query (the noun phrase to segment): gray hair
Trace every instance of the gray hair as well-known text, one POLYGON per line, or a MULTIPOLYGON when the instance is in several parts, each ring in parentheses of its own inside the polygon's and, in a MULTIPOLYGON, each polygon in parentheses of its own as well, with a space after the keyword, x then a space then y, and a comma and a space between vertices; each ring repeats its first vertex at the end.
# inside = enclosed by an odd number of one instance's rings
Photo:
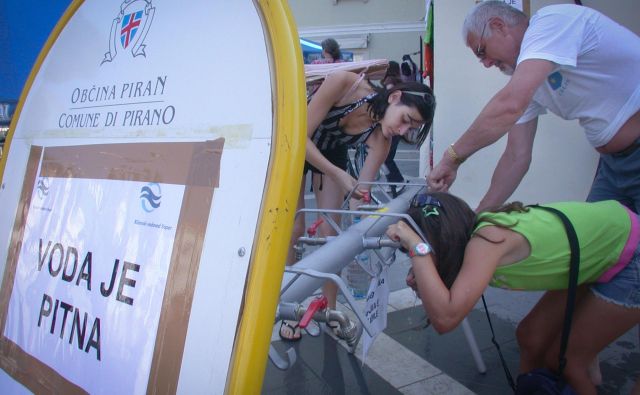
POLYGON ((497 17, 503 20, 508 26, 515 26, 529 19, 527 15, 521 11, 499 0, 494 0, 490 1, 482 1, 469 11, 463 23, 462 32, 463 39, 466 43, 469 34, 472 33, 477 36, 480 36, 483 29, 485 30, 485 37, 490 37, 491 33, 490 29, 485 29, 485 25, 488 23, 491 18, 497 17))

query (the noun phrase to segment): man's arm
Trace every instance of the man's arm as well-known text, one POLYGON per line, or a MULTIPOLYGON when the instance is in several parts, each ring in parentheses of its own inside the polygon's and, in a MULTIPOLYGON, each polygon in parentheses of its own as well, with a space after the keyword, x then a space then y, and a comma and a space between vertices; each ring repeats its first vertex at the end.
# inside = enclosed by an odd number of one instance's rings
POLYGON ((494 171, 489 189, 477 207, 476 211, 479 212, 490 207, 494 207, 502 205, 514 192, 527 172, 531 161, 533 144, 537 127, 537 117, 525 123, 516 125, 509 131, 507 145, 494 171))
POLYGON ((531 59, 523 62, 517 67, 509 82, 492 98, 466 132, 462 135, 454 145, 456 153, 462 158, 466 158, 481 149, 495 142, 511 129, 527 108, 535 92, 553 70, 555 66, 551 61, 531 59))
POLYGON ((429 175, 427 180, 432 189, 446 191, 451 185, 455 179, 458 168, 462 161, 477 151, 495 142, 510 130, 525 111, 538 87, 545 81, 547 76, 555 67, 553 63, 545 60, 531 59, 523 62, 517 67, 509 82, 491 99, 468 129, 443 156, 439 163, 429 175), (455 155, 450 154, 452 149, 455 155))

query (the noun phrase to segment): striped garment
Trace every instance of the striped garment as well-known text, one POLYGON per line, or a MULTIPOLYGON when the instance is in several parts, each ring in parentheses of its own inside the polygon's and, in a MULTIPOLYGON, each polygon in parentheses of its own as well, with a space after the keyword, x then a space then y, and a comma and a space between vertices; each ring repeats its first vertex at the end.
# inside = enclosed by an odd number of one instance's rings
POLYGON ((312 139, 313 143, 322 151, 331 150, 339 146, 344 145, 351 147, 367 140, 370 134, 378 127, 379 123, 375 122, 368 128, 358 134, 352 135, 344 133, 339 126, 340 120, 364 104, 369 102, 378 94, 374 92, 360 99, 353 103, 342 106, 332 107, 325 118, 313 134, 312 139))

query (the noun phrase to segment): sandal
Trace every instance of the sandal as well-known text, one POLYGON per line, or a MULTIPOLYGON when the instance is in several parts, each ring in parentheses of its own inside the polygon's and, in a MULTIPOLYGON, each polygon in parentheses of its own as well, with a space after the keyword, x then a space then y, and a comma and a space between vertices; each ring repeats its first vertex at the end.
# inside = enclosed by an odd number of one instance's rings
POLYGON ((290 321, 282 320, 281 325, 279 330, 279 334, 280 338, 284 341, 288 341, 292 342, 300 340, 302 336, 300 330, 299 323, 294 321, 290 321), (290 324, 294 322, 296 323, 294 325, 290 324))

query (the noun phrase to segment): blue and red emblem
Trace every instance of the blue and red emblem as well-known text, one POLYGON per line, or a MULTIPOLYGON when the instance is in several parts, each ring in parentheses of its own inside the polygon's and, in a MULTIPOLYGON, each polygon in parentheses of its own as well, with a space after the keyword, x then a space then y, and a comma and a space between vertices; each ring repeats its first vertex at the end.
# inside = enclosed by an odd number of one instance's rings
POLYGON ((123 48, 126 49, 133 40, 136 34, 141 23, 143 11, 141 10, 134 13, 129 14, 124 16, 122 22, 120 34, 120 38, 123 48))
POLYGON ((118 50, 125 52, 129 52, 133 57, 141 56, 146 57, 144 42, 154 17, 155 9, 152 4, 152 0, 124 0, 120 7, 120 13, 112 20, 109 38, 109 49, 101 63, 112 62, 118 53, 118 50))

